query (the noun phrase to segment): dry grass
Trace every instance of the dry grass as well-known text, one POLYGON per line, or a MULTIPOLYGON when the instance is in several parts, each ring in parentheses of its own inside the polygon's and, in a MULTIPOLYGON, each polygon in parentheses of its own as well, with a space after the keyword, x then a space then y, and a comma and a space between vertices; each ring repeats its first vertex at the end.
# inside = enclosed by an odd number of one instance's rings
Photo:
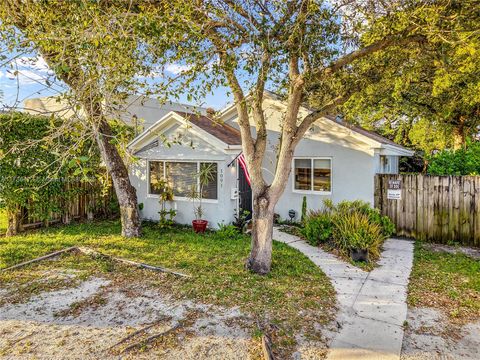
POLYGON ((433 251, 423 247, 421 243, 416 243, 414 265, 409 286, 408 302, 410 306, 419 307, 432 307, 446 314, 453 323, 460 323, 472 322, 480 319, 480 262, 462 254, 454 254, 433 251))

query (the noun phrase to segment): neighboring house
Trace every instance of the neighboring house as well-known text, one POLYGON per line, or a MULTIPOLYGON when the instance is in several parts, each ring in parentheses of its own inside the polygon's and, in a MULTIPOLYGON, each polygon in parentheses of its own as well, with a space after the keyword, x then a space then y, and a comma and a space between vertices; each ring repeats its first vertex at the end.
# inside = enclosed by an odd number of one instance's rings
MULTIPOLYGON (((194 113, 193 109, 173 110, 162 116, 129 144, 130 151, 138 160, 131 169, 131 180, 137 191, 138 202, 143 203, 142 218, 155 220, 159 218, 159 198, 155 186, 160 178, 165 178, 173 187, 175 198, 171 206, 177 210, 176 222, 189 223, 194 217, 193 206, 188 197, 189 190, 195 182, 195 175, 204 163, 212 163, 216 170, 215 180, 206 187, 203 205, 205 212, 203 217, 210 222, 210 226, 215 227, 220 223, 230 223, 239 212, 252 209, 252 196, 243 170, 238 163, 238 156, 241 152, 241 138, 238 129, 236 108, 232 105, 217 114, 214 121, 205 111, 194 113)), ((276 212, 284 219, 288 219, 289 209, 295 210, 299 218, 303 197, 307 197, 308 209, 319 209, 324 198, 331 198, 334 202, 359 199, 372 203, 374 198, 374 174, 379 173, 398 173, 398 164, 400 156, 412 156, 413 152, 377 134, 330 117, 325 117, 318 120, 310 129, 296 148, 288 184, 276 207, 276 212)), ((272 181, 276 162, 275 152, 281 129, 281 120, 286 108, 285 104, 273 94, 267 92, 264 107, 267 121, 268 135, 267 151, 263 165, 264 175, 267 181, 272 181)), ((302 107, 300 116, 306 116, 311 110, 302 107)))
MULTIPOLYGON (((129 96, 125 101, 123 105, 118 105, 112 106, 104 105, 104 110, 107 116, 111 118, 119 118, 126 124, 137 127, 142 131, 149 128, 165 115, 171 111, 196 112, 200 114, 206 114, 206 108, 196 107, 174 102, 166 102, 160 106, 159 101, 155 99, 142 96, 129 96)), ((74 116, 80 117, 84 116, 83 110, 76 110, 76 106, 70 104, 68 99, 51 96, 52 97, 33 98, 25 100, 24 105, 24 111, 34 114, 47 115, 55 114, 60 117, 66 118, 70 118, 74 116)))

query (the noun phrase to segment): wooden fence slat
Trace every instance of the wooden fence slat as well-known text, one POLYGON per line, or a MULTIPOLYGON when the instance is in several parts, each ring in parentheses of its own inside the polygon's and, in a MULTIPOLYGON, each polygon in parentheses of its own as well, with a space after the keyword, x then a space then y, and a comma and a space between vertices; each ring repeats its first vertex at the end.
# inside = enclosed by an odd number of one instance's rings
POLYGON ((424 225, 424 212, 425 214, 424 207, 424 179, 422 175, 420 175, 415 177, 416 185, 417 199, 415 212, 416 220, 416 225, 414 231, 413 237, 418 239, 423 240, 421 237, 423 233, 424 225))
POLYGON ((474 228, 473 245, 479 247, 480 247, 480 177, 476 176, 478 177, 475 177, 474 186, 474 200, 473 198, 474 206, 474 215, 473 213, 474 228))

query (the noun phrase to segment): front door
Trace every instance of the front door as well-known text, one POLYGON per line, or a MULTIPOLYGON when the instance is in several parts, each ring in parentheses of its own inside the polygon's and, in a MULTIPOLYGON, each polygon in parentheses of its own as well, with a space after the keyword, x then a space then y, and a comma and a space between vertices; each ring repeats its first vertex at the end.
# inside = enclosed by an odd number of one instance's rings
POLYGON ((252 217, 252 191, 250 186, 246 178, 244 171, 242 167, 238 165, 239 172, 238 170, 239 177, 238 181, 239 201, 239 214, 241 215, 244 211, 248 211, 249 213, 248 217, 245 219, 250 220, 252 217))

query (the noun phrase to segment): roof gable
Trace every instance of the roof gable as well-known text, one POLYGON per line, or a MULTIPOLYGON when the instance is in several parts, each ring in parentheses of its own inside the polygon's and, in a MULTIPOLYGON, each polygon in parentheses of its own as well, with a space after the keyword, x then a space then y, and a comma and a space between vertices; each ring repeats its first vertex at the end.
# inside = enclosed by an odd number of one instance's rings
POLYGON ((188 121, 214 136, 225 143, 229 145, 241 145, 241 137, 240 132, 236 129, 222 122, 217 122, 206 116, 186 113, 176 111, 176 113, 183 117, 188 121))
MULTIPOLYGON (((376 133, 365 129, 359 126, 337 120, 334 116, 327 115, 316 121, 317 123, 325 121, 334 126, 326 128, 329 130, 333 129, 337 126, 347 129, 357 138, 367 144, 373 147, 383 148, 387 148, 398 155, 411 156, 415 153, 413 151, 402 146, 389 139, 382 136, 376 133)), ((265 111, 281 111, 286 109, 286 105, 280 96, 269 91, 265 91, 265 99, 267 99, 265 111)), ((235 121, 236 115, 236 109, 233 103, 220 112, 221 116, 224 120, 235 121)), ((305 116, 315 110, 303 105, 300 110, 301 116, 305 116)), ((270 121, 279 121, 278 119, 274 120, 270 117, 270 121)), ((279 124, 272 125, 279 128, 279 124)))
POLYGON ((241 140, 239 131, 225 124, 217 123, 205 116, 173 111, 171 111, 159 120, 152 126, 135 138, 128 146, 129 151, 133 153, 137 153, 150 145, 159 135, 167 132, 170 128, 176 124, 182 125, 190 133, 217 148, 223 151, 230 149, 237 149, 241 148, 241 140))

